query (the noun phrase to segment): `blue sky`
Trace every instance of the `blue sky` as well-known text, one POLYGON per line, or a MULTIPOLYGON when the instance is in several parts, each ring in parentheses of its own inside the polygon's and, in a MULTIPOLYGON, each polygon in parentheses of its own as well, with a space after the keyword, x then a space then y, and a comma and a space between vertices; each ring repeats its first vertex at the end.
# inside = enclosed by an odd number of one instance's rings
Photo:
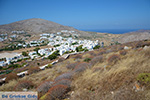
POLYGON ((6 24, 17 21, 32 18, 40 18, 52 21, 63 25, 70 26, 71 26, 78 29, 126 29, 150 29, 150 0, 0 0, 0 25, 5 24, 6 24))

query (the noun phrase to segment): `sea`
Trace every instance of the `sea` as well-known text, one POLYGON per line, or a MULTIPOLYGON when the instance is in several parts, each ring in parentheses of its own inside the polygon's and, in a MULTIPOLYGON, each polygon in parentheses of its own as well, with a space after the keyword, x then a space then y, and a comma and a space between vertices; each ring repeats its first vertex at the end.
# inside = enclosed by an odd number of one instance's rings
POLYGON ((141 30, 139 29, 102 29, 90 30, 86 30, 82 29, 84 30, 80 29, 83 31, 96 32, 106 33, 117 34, 122 34, 136 31, 141 30))

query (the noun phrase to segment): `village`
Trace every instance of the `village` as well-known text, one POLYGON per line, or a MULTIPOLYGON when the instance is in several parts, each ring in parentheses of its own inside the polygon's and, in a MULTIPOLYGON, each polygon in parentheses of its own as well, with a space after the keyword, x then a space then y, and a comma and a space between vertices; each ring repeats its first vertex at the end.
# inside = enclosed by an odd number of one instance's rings
MULTIPOLYGON (((30 57, 28 58, 34 59, 38 59, 42 57, 42 58, 46 58, 50 55, 54 53, 54 52, 58 50, 61 57, 64 53, 67 54, 65 53, 70 53, 74 52, 75 53, 79 51, 77 51, 77 47, 79 47, 79 46, 83 49, 80 51, 85 51, 83 50, 89 51, 93 50, 94 47, 99 45, 99 41, 98 40, 94 41, 88 40, 81 40, 73 39, 72 37, 66 38, 65 38, 61 36, 60 37, 61 33, 61 32, 72 33, 74 33, 74 31, 63 30, 60 32, 50 34, 52 33, 46 33, 40 34, 40 39, 38 40, 36 40, 24 43, 25 44, 18 43, 17 46, 21 46, 26 47, 28 46, 33 47, 40 46, 40 42, 41 43, 45 41, 48 41, 47 44, 48 45, 52 46, 52 48, 48 48, 38 49, 38 51, 31 51, 28 53, 28 57, 25 57, 21 54, 23 53, 18 54, 14 53, 16 54, 11 54, 11 56, 7 56, 7 54, 4 54, 6 55, 0 57, 1 61, 0 62, 0 66, 2 67, 8 65, 12 62, 16 62, 18 60, 24 59, 30 57)), ((75 36, 77 36, 77 34, 72 34, 75 36)), ((25 31, 20 31, 23 32, 25 31)))
MULTIPOLYGON (((25 52, 26 54, 25 56, 23 52, 21 53, 7 53, 7 52, 0 54, 0 68, 3 69, 8 69, 6 68, 10 66, 8 65, 14 64, 18 62, 26 59, 30 61, 37 59, 37 60, 47 58, 49 58, 49 56, 58 51, 59 58, 60 57, 64 57, 62 58, 66 59, 71 55, 73 55, 85 52, 86 51, 90 51, 94 49, 94 47, 98 46, 98 48, 100 44, 98 40, 94 41, 83 39, 85 40, 78 40, 71 37, 64 37, 60 35, 63 33, 70 33, 74 35, 72 36, 77 36, 79 35, 75 34, 75 31, 62 30, 61 32, 53 33, 44 33, 40 34, 40 36, 39 40, 34 40, 27 42, 23 44, 21 43, 19 43, 15 46, 22 46, 26 48, 27 46, 32 47, 36 47, 36 50, 31 51, 27 52, 29 53, 25 52), (40 49, 40 44, 46 41, 48 46, 51 46, 51 48, 44 48, 40 49)), ((24 75, 28 72, 27 70, 25 71, 20 72, 16 75, 20 76, 24 75)), ((45 63, 45 65, 38 67, 42 70, 45 69, 48 65, 49 63, 45 63)), ((58 60, 54 60, 54 61, 50 63, 52 65, 53 65, 58 62, 58 60)), ((5 79, 6 78, 2 78, 1 81, 4 81, 5 79)), ((22 66, 25 67, 28 65, 26 64, 22 66)), ((102 42, 101 47, 103 47, 103 43, 102 42)), ((14 31, 12 33, 16 32, 18 31, 14 31)), ((4 72, 4 70, 1 71, 4 72)), ((20 31, 23 32, 25 31, 20 31)), ((14 34, 13 36, 15 36, 14 34)))

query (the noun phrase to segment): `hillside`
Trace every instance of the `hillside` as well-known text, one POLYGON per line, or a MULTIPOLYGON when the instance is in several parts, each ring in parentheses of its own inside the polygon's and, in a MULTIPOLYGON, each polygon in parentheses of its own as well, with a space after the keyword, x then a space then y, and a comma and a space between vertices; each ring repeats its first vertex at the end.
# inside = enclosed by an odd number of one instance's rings
POLYGON ((69 30, 77 30, 71 27, 61 25, 50 21, 38 18, 32 18, 34 19, 29 19, 16 22, 4 25, 0 25, 0 32, 10 32, 16 30, 23 30, 29 33, 36 33, 51 32, 56 32, 62 30, 66 30, 64 29, 69 30))
POLYGON ((136 42, 132 42, 124 44, 118 45, 110 46, 92 51, 87 51, 87 52, 75 55, 71 55, 68 59, 65 60, 60 58, 59 63, 56 64, 46 69, 39 72, 33 71, 33 73, 29 75, 19 79, 12 80, 13 76, 11 78, 8 83, 5 84, 0 87, 0 91, 21 91, 25 88, 27 88, 29 92, 30 90, 34 91, 38 91, 40 100, 150 100, 150 45, 150 41, 140 41, 136 42), (22 84, 26 84, 25 86, 22 84))
POLYGON ((145 40, 150 39, 150 30, 138 30, 138 31, 126 33, 122 35, 122 36, 118 38, 119 43, 124 43, 136 41, 145 40))

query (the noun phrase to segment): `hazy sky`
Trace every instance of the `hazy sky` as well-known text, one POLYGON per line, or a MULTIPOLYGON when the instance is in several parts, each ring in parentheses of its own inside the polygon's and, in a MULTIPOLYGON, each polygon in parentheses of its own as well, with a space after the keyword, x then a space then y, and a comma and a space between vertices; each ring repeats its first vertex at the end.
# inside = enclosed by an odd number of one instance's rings
POLYGON ((17 21, 32 18, 40 18, 52 21, 63 25, 72 26, 78 29, 150 29, 150 0, 0 0, 0 25, 5 24, 6 24, 17 21))

